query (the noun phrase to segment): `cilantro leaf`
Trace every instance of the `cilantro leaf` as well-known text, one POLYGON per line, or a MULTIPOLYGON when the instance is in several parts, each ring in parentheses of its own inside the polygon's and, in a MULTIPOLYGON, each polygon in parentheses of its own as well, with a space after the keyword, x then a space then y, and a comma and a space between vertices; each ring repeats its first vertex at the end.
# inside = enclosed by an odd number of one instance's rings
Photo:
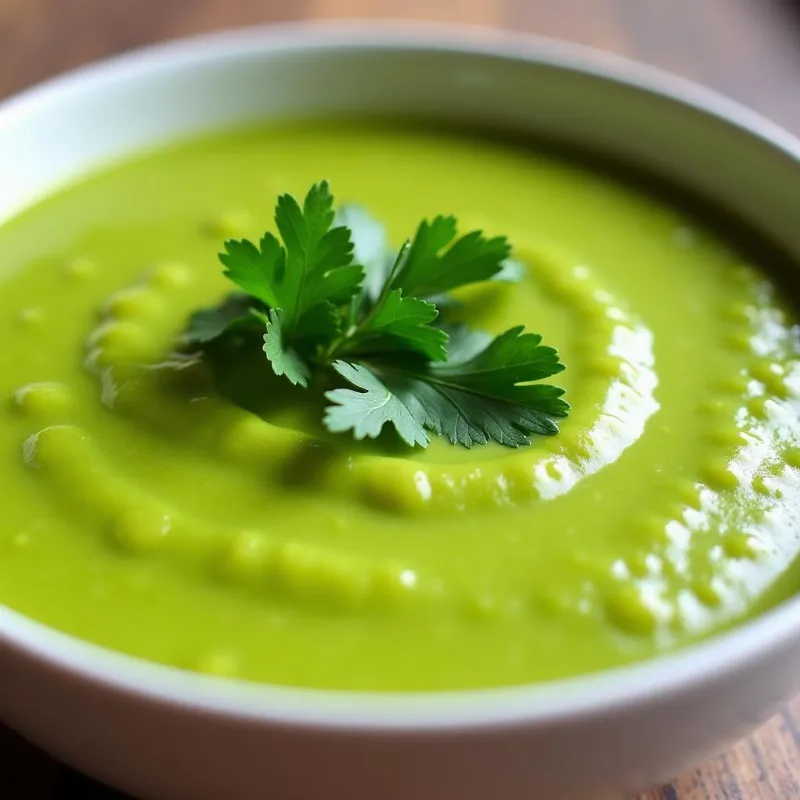
POLYGON ((263 308, 255 298, 243 293, 231 293, 216 307, 200 309, 191 314, 183 339, 187 344, 198 345, 204 345, 221 336, 228 331, 234 329, 257 329, 259 324, 256 318, 251 314, 251 310, 263 308))
POLYGON ((279 309, 270 309, 266 314, 259 312, 254 312, 266 327, 266 332, 263 337, 263 350, 270 362, 275 375, 280 376, 284 375, 292 384, 306 387, 310 376, 310 371, 307 365, 294 349, 286 344, 283 335, 283 312, 279 309))
POLYGON ((502 270, 504 262, 510 254, 510 246, 505 236, 486 239, 481 231, 473 231, 457 239, 456 219, 451 216, 437 216, 430 222, 424 219, 418 228, 402 269, 394 279, 394 286, 403 289, 407 295, 426 297, 438 295, 467 284, 490 279, 502 270))
POLYGON ((326 397, 334 404, 327 407, 323 421, 330 432, 343 432, 351 429, 356 439, 362 439, 366 437, 377 438, 386 423, 391 423, 403 440, 410 446, 418 445, 427 446, 429 439, 415 414, 366 366, 337 361, 331 366, 346 380, 363 391, 348 389, 337 389, 326 392, 326 397))

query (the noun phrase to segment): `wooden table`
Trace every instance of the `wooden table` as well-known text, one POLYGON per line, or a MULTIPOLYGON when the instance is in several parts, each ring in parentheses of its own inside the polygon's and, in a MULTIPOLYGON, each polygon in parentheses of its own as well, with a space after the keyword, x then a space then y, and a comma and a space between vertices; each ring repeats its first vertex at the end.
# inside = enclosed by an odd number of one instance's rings
MULTIPOLYGON (((152 41, 222 27, 289 19, 359 17, 421 18, 478 23, 559 37, 624 54, 706 83, 750 105, 800 134, 800 3, 777 0, 0 0, 0 98, 29 84, 67 68, 152 41)), ((646 793, 640 800, 800 800, 800 699, 755 734, 731 748, 726 754, 663 788, 646 793)), ((60 798, 109 800, 122 797, 64 768, 8 730, 0 727, 0 797, 4 800, 52 800, 60 798)))

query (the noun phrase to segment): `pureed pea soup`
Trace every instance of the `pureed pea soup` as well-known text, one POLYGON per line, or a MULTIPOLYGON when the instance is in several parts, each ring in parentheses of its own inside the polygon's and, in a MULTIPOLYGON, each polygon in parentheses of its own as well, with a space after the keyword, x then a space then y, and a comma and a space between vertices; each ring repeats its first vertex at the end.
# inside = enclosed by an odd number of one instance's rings
POLYGON ((317 122, 226 134, 139 157, 73 185, 1 227, 0 389, 7 399, 0 434, 3 510, 0 537, 0 602, 88 641, 167 664, 260 681, 318 687, 401 690, 479 687, 536 681, 608 667, 665 652, 755 614, 796 590, 800 485, 800 372, 795 318, 761 264, 746 260, 691 216, 615 178, 524 145, 443 130, 356 122, 317 122), (229 288, 216 257, 226 237, 260 238, 282 191, 300 196, 318 179, 329 178, 339 200, 359 202, 385 223, 397 246, 426 217, 452 212, 462 229, 507 235, 526 271, 520 284, 494 282, 463 292, 458 315, 493 333, 521 323, 558 349, 567 369, 557 377, 573 409, 558 433, 516 450, 493 444, 465 449, 436 438, 426 450, 405 448, 392 431, 364 443, 321 427, 322 398, 275 378, 266 362, 209 364, 175 356, 175 342, 193 309, 216 304, 229 288))

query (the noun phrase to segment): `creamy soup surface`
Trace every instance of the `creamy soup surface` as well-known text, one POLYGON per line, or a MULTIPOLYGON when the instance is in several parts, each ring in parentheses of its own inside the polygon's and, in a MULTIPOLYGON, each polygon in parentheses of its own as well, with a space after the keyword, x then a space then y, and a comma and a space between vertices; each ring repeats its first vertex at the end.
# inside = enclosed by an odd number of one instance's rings
POLYGON ((279 684, 370 690, 456 689, 534 682, 614 666, 671 650, 750 617, 795 592, 800 581, 800 374, 796 317, 768 276, 772 265, 746 258, 690 215, 619 179, 526 145, 453 131, 369 122, 318 121, 220 135, 143 155, 86 178, 0 227, 0 391, 6 400, 0 434, 3 511, 0 533, 0 602, 65 632, 136 656, 199 671, 279 684), (337 200, 361 203, 384 222, 398 246, 424 217, 452 212, 466 229, 508 236, 527 273, 520 284, 486 283, 463 294, 460 315, 494 333, 521 322, 558 348, 568 369, 557 378, 573 408, 560 433, 514 451, 494 444, 468 450, 435 440, 427 450, 403 448, 392 435, 367 444, 322 430, 319 399, 272 376, 265 360, 217 366, 174 358, 174 343, 192 309, 217 303, 229 288, 216 257, 226 237, 258 238, 271 223, 275 197, 286 190, 298 196, 322 177, 329 179, 337 200))

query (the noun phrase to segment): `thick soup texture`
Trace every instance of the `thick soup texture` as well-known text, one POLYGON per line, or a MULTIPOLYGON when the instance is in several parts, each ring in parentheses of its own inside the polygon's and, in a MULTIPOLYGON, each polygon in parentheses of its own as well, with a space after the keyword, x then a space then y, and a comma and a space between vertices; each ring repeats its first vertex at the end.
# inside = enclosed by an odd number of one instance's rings
POLYGON ((217 674, 290 685, 377 690, 448 689, 518 684, 595 670, 666 652, 758 613, 796 590, 800 497, 800 374, 796 320, 768 276, 771 265, 747 259, 694 219, 644 190, 525 145, 443 130, 360 122, 316 122, 225 134, 141 156, 73 185, 0 227, 0 391, 6 399, 0 431, 0 602, 63 631, 146 659, 217 674), (174 343, 192 309, 217 303, 228 288, 216 256, 225 237, 257 237, 272 224, 273 201, 284 190, 299 195, 320 178, 328 178, 338 201, 358 201, 384 221, 398 246, 424 217, 453 212, 462 228, 508 235, 527 273, 521 284, 487 284, 465 293, 460 313, 491 332, 522 323, 558 348, 568 369, 557 377, 574 409, 556 437, 540 437, 519 451, 491 445, 466 450, 435 440, 427 450, 403 448, 391 435, 370 444, 322 431, 319 399, 274 378, 265 360, 226 359, 215 368, 173 357, 174 343))

